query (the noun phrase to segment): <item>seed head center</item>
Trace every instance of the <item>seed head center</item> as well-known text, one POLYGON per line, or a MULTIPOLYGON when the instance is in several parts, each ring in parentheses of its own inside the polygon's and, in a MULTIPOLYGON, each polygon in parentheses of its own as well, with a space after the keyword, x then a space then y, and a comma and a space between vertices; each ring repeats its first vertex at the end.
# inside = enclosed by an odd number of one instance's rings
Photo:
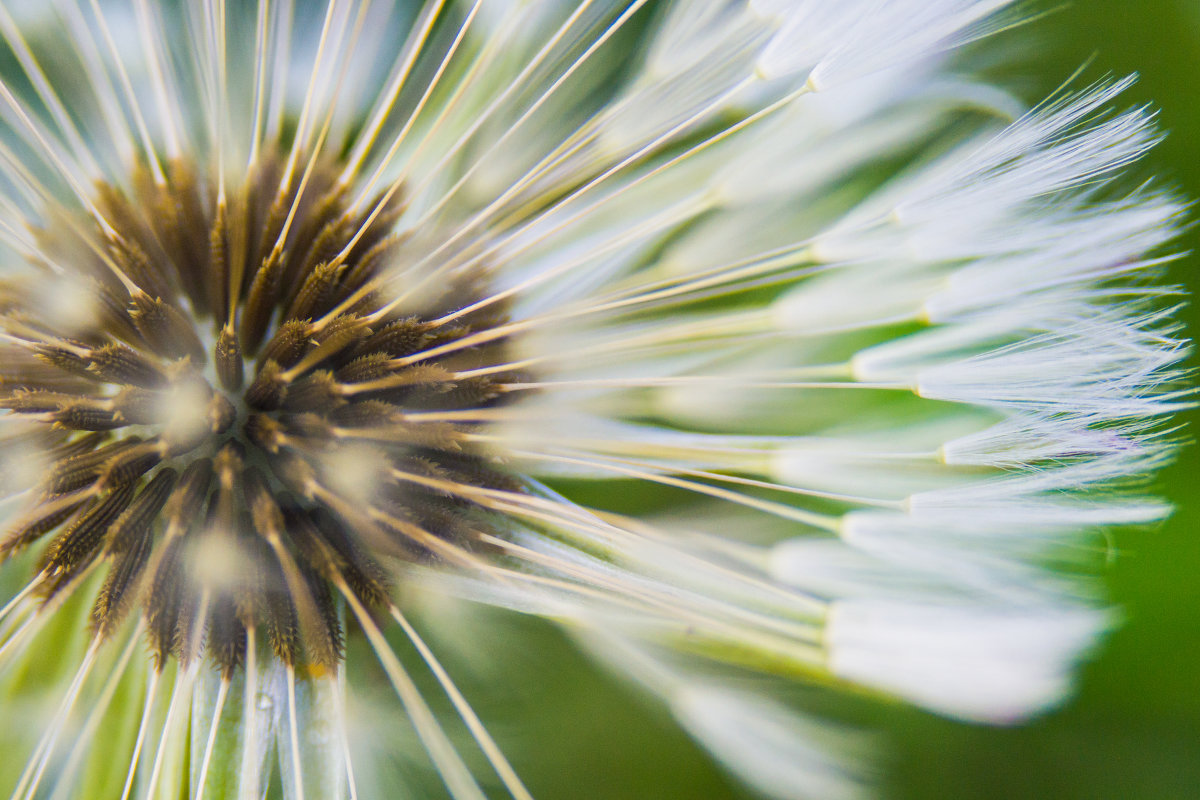
MULTIPOLYGON (((87 292, 86 313, 35 319, 20 306, 3 315, 3 405, 25 420, 25 430, 45 452, 47 468, 25 513, 0 544, 3 555, 16 553, 47 537, 35 581, 45 599, 81 588, 94 568, 108 570, 93 604, 91 623, 96 637, 111 636, 139 603, 158 659, 208 656, 229 674, 241 665, 258 629, 278 658, 289 664, 336 666, 342 654, 339 594, 368 607, 389 603, 384 564, 398 560, 454 558, 489 530, 488 496, 522 489, 471 436, 490 407, 508 401, 503 385, 519 380, 507 351, 503 302, 490 303, 480 274, 451 274, 414 309, 397 310, 386 290, 401 264, 405 237, 392 232, 404 209, 401 198, 383 197, 355 211, 335 179, 338 164, 320 164, 304 181, 288 180, 281 159, 265 159, 225 201, 192 169, 176 163, 163 183, 139 172, 126 190, 100 185, 96 207, 106 225, 83 219, 56 219, 38 234, 52 263, 44 272, 87 292)), ((34 298, 46 293, 41 274, 9 294, 34 298)))

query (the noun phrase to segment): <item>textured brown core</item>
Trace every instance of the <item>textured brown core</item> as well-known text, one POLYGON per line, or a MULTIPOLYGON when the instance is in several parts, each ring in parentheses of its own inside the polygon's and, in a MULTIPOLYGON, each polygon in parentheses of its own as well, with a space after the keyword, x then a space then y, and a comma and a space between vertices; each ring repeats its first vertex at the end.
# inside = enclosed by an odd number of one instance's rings
POLYGON ((290 664, 337 666, 343 647, 336 597, 350 593, 367 608, 389 603, 388 561, 438 557, 448 547, 465 550, 488 525, 472 493, 521 488, 471 443, 472 413, 505 401, 499 386, 521 379, 508 370, 467 377, 462 372, 509 363, 503 336, 465 338, 505 323, 503 303, 486 304, 449 322, 441 319, 486 297, 486 287, 475 275, 442 280, 418 312, 391 312, 379 289, 403 239, 391 233, 404 208, 399 200, 372 202, 353 214, 335 162, 285 182, 282 158, 264 161, 220 203, 215 187, 178 163, 159 182, 140 172, 128 193, 98 185, 94 215, 54 218, 39 232, 34 275, 0 285, 0 406, 10 411, 0 428, 0 444, 46 453, 46 469, 0 546, 6 557, 44 540, 35 590, 48 604, 81 586, 93 567, 107 570, 90 616, 96 637, 111 637, 135 605, 142 605, 151 646, 161 665, 172 655, 187 661, 203 650, 228 675, 244 661, 249 631, 262 631, 277 657, 290 664), (35 297, 64 274, 90 294, 94 320, 84 326, 35 312, 35 297))

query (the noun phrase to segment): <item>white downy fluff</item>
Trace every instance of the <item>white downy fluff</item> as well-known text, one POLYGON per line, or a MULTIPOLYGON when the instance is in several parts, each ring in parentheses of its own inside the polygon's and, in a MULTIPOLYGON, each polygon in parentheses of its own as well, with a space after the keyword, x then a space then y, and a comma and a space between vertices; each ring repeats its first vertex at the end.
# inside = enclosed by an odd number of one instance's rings
POLYGON ((1011 608, 969 603, 927 605, 898 602, 847 600, 832 605, 827 631, 832 671, 848 680, 859 681, 964 718, 1003 723, 1015 721, 1059 701, 1070 686, 1070 669, 1105 627, 1105 615, 1097 610, 1064 606, 1011 608))

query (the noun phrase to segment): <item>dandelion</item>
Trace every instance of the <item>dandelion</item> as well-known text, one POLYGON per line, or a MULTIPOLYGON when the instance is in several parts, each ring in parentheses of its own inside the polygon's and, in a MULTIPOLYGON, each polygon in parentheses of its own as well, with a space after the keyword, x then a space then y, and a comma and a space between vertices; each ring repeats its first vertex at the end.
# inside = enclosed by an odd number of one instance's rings
POLYGON ((1110 526, 1156 522, 1168 509, 1139 488, 1172 453, 1165 418, 1180 405, 1181 342, 1159 279, 1182 206, 1169 192, 1119 179, 1159 138, 1146 110, 1110 111, 1128 80, 1108 80, 1025 112, 1007 93, 960 73, 950 52, 1018 21, 1004 0, 777 0, 514 2, 510 0, 177 3, 60 0, 51 10, 0 13, 7 65, 0 91, 0 235, 5 251, 0 303, 0 431, 4 518, 0 662, 6 718, 31 724, 6 732, 2 772, 12 797, 386 797, 369 750, 424 751, 453 799, 532 795, 438 656, 464 611, 417 612, 446 596, 561 622, 587 650, 658 697, 719 762, 768 797, 857 797, 869 791, 854 733, 784 698, 798 686, 896 700, 972 721, 1014 723, 1063 699, 1072 668, 1110 623, 1093 576, 1110 526), (355 698, 383 681, 403 712, 374 726, 355 698))

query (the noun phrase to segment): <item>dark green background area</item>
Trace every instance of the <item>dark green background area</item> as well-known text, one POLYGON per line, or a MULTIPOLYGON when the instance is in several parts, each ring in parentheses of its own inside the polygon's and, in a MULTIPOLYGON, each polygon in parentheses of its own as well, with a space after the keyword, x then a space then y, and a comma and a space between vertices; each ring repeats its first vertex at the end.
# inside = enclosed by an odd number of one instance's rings
MULTIPOLYGON (((1200 448, 1192 447, 1164 474, 1157 488, 1179 506, 1173 520, 1158 529, 1121 532, 1116 539, 1117 557, 1108 578, 1114 600, 1126 610, 1126 621, 1081 671, 1078 694, 1062 708, 1020 727, 1007 729, 968 726, 914 711, 897 711, 886 725, 891 752, 884 783, 887 798, 1017 798, 1169 800, 1200 797, 1200 499, 1196 495, 1200 448)), ((1123 97, 1126 105, 1152 104, 1168 137, 1138 168, 1140 177, 1153 177, 1192 198, 1200 198, 1200 0, 1078 0, 990 43, 1002 51, 1007 84, 1032 104, 1057 88, 1087 61, 1090 66, 1070 85, 1078 88, 1106 75, 1140 74, 1141 80, 1123 97)), ((721 776, 657 707, 568 657, 542 685, 541 700, 553 699, 555 712, 538 716, 517 738, 554 743, 516 757, 538 797, 670 800, 725 800, 750 796, 721 776)), ((1174 280, 1200 292, 1200 258, 1191 254, 1173 267, 1174 280)), ((1200 315, 1193 305, 1183 312, 1194 337, 1200 315)), ((1191 230, 1181 249, 1200 250, 1200 233, 1191 230)), ((1193 411, 1189 420, 1193 437, 1200 417, 1193 411)))

